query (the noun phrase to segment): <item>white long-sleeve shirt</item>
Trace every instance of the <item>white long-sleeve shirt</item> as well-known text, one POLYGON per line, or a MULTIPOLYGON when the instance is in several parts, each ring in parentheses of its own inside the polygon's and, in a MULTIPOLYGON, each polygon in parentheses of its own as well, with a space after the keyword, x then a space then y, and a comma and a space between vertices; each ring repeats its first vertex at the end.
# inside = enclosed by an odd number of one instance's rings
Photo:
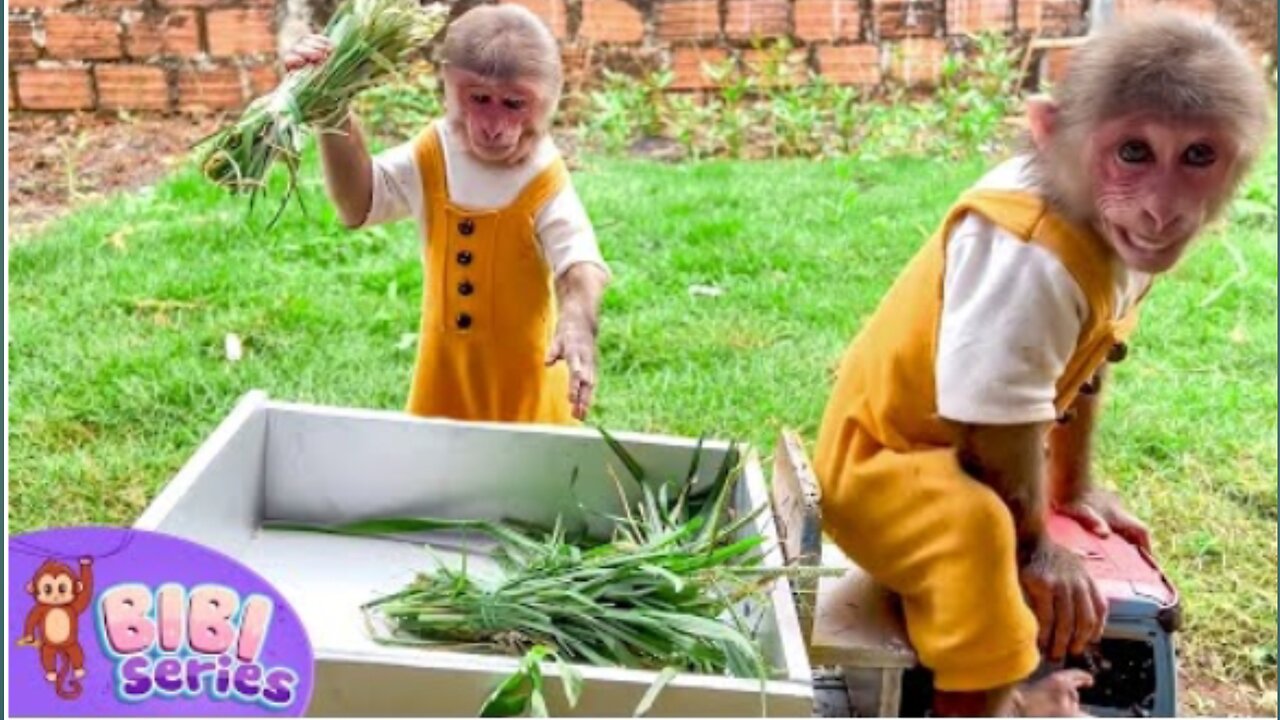
MULTIPOLYGON (((1054 403, 1056 384, 1074 351, 1090 309, 1081 289, 1058 257, 1044 247, 1024 242, 976 214, 969 214, 955 226, 947 244, 942 310, 935 364, 938 413, 951 421, 979 424, 1015 424, 1052 421, 1057 415, 1054 403)), ((978 189, 1028 189, 1027 158, 1015 158, 994 169, 977 184, 978 189)), ((1116 317, 1125 314, 1151 282, 1151 275, 1119 268, 1116 279, 1116 317)))
MULTIPOLYGON (((477 160, 460 145, 444 121, 435 124, 442 145, 450 200, 457 205, 476 210, 497 210, 508 206, 533 179, 559 157, 559 152, 550 137, 544 137, 528 160, 514 167, 497 167, 477 160)), ((362 225, 366 227, 413 217, 425 238, 427 228, 426 195, 416 157, 415 142, 410 141, 383 151, 373 157, 373 190, 370 210, 362 225)), ((535 229, 546 261, 556 277, 578 262, 589 262, 609 271, 600 252, 592 224, 572 184, 568 185, 542 208, 537 217, 535 229)))

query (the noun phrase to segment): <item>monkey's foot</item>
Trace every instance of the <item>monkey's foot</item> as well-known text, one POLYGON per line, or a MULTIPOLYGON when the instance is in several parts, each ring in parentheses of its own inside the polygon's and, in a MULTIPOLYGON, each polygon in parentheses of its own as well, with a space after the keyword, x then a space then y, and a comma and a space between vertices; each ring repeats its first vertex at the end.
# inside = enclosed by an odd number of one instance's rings
POLYGON ((74 677, 79 680, 85 676, 86 672, 83 668, 79 668, 74 670, 74 677))
POLYGON ((1058 671, 1036 682, 1023 684, 1015 690, 1013 704, 1013 715, 1023 717, 1090 717, 1080 710, 1079 688, 1092 684, 1092 679, 1088 674, 1078 670, 1058 671))
POLYGON ((57 676, 55 672, 46 673, 45 677, 47 681, 57 683, 57 676))

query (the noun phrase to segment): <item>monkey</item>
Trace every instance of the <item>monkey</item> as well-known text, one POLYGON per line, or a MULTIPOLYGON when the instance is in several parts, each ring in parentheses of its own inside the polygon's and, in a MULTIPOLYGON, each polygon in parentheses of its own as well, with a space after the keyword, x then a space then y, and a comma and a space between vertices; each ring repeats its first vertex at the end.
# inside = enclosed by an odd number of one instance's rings
POLYGON ((26 616, 23 635, 18 644, 37 647, 40 652, 40 660, 47 681, 53 683, 56 694, 62 699, 76 699, 81 693, 80 681, 85 675, 84 662, 85 656, 79 640, 79 617, 90 605, 93 595, 92 558, 84 557, 79 560, 80 573, 78 578, 66 564, 50 559, 42 563, 26 587, 36 603, 26 616))
POLYGON ((1258 156, 1271 123, 1266 81, 1231 32, 1210 20, 1167 12, 1116 24, 1089 37, 1073 54, 1066 75, 1050 96, 1028 102, 1028 143, 961 194, 845 350, 819 428, 815 456, 825 530, 848 556, 901 598, 907 631, 922 664, 933 671, 935 715, 1075 715, 1092 676, 1079 670, 1056 670, 1032 681, 1036 671, 1082 653, 1101 639, 1110 607, 1077 556, 1047 537, 1047 513, 1051 508, 1099 535, 1116 534, 1150 552, 1150 530, 1113 495, 1096 486, 1091 473, 1092 442, 1107 365, 1124 360, 1141 305, 1158 277, 1175 267, 1210 222, 1219 217, 1258 156))
MULTIPOLYGON (((597 337, 602 296, 611 278, 592 226, 550 132, 564 81, 560 53, 554 36, 536 15, 519 5, 481 5, 462 13, 446 27, 437 65, 444 91, 444 114, 410 140, 371 156, 353 112, 349 110, 335 132, 322 132, 319 140, 327 191, 343 224, 352 230, 414 217, 421 237, 425 270, 417 357, 406 409, 412 414, 461 420, 574 424, 585 419, 597 384, 597 337)), ((331 49, 323 35, 302 39, 283 59, 288 71, 324 62, 331 49)))

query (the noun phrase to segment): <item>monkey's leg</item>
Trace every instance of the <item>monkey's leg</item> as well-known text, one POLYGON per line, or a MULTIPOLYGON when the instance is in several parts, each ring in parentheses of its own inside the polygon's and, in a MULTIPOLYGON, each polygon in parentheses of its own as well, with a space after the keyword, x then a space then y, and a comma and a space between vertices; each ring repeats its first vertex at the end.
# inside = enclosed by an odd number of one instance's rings
POLYGON ((40 647, 41 665, 45 673, 46 680, 50 682, 56 682, 57 678, 56 671, 57 661, 60 651, 58 647, 45 644, 40 647))
POLYGON ((79 643, 73 640, 66 648, 66 651, 70 664, 74 671, 74 677, 78 679, 84 677, 85 673, 84 666, 84 653, 79 643))
POLYGON ((993 490, 963 472, 951 448, 902 453, 882 448, 870 455, 845 464, 840 478, 824 478, 823 524, 845 552, 878 581, 901 596, 908 634, 923 665, 933 671, 935 685, 945 704, 951 693, 961 694, 959 715, 992 715, 1008 704, 1012 687, 1029 677, 1039 664, 1036 619, 1024 601, 1019 579, 1014 522, 1007 506, 993 490))

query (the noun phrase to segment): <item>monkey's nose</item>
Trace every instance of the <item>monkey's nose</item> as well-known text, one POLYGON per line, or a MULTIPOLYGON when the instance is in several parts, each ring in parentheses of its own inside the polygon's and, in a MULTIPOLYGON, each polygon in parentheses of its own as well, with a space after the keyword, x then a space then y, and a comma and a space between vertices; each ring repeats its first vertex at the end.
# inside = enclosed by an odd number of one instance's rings
POLYGON ((1176 227, 1181 222, 1181 213, 1175 208, 1171 206, 1147 205, 1144 209, 1145 218, 1151 235, 1161 235, 1172 228, 1176 227))

